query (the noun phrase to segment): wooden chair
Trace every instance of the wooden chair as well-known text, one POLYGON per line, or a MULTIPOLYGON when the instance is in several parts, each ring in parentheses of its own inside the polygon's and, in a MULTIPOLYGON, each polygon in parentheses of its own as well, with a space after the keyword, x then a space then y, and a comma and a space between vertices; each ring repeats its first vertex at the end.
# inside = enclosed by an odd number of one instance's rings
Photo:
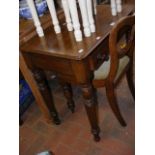
POLYGON ((111 107, 116 117, 122 126, 126 126, 126 123, 123 118, 118 107, 116 97, 114 91, 114 89, 116 85, 119 81, 122 76, 126 73, 128 84, 133 97, 134 99, 135 95, 134 86, 132 79, 133 79, 133 55, 135 43, 135 33, 134 29, 135 25, 135 17, 133 16, 129 16, 120 20, 113 28, 110 34, 109 39, 109 60, 104 62, 101 67, 97 70, 95 71, 94 76, 93 84, 95 88, 101 87, 105 86, 106 90, 106 94, 111 107))

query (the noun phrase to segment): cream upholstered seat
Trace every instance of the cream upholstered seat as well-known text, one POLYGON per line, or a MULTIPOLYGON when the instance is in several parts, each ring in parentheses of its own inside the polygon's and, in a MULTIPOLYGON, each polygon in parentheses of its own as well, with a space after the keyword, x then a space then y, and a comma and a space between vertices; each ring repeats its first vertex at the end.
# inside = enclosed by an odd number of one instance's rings
MULTIPOLYGON (((109 60, 104 62, 100 67, 99 69, 95 71, 94 76, 94 80, 101 80, 101 79, 103 80, 107 78, 110 70, 110 57, 109 60)), ((131 59, 127 56, 125 56, 120 59, 119 60, 118 68, 117 73, 115 78, 116 80, 127 66, 129 64, 130 60, 131 59)))

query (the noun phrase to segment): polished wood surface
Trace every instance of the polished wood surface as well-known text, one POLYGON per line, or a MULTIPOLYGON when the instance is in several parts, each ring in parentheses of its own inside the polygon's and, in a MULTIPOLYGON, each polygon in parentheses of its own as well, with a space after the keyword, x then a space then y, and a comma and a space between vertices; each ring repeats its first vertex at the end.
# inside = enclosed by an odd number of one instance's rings
MULTIPOLYGON (((51 111, 53 111, 52 107, 48 106, 45 101, 39 90, 35 80, 31 72, 28 68, 22 53, 23 52, 19 52, 19 66, 22 73, 25 79, 30 87, 33 94, 35 98, 36 102, 36 103, 42 112, 44 116, 44 117, 48 123, 51 123, 52 121, 52 117, 55 118, 52 116, 51 118, 51 111)), ((32 38, 37 35, 37 33, 35 27, 33 23, 33 20, 26 20, 21 18, 19 21, 19 43, 20 47, 26 42, 32 38)), ((51 25, 52 25, 52 21, 50 16, 48 12, 42 17, 40 17, 40 21, 42 26, 44 30, 51 25)), ((61 20, 63 11, 59 9, 58 12, 59 17, 61 20)), ((60 124, 60 121, 58 117, 54 119, 54 122, 56 124, 60 124)), ((57 117, 57 113, 56 111, 56 115, 57 117)))
MULTIPOLYGON (((19 23, 19 42, 20 46, 32 38, 37 35, 36 29, 34 25, 33 20, 31 19, 28 20, 20 18, 19 23)), ((39 18, 41 23, 41 25, 43 29, 44 30, 51 25, 52 25, 52 22, 49 12, 45 13, 47 14, 43 14, 45 15, 39 18)), ((63 16, 63 11, 59 9, 58 12, 59 18, 60 20, 63 16)))
POLYGON ((97 6, 97 9, 98 13, 95 17, 96 31, 92 36, 87 38, 85 37, 82 42, 78 43, 75 40, 73 32, 68 32, 67 27, 66 29, 65 21, 61 21, 60 25, 62 29, 62 33, 58 35, 56 35, 52 26, 46 29, 45 33, 45 37, 40 38, 37 36, 33 37, 30 41, 26 42, 21 48, 22 52, 41 53, 39 54, 49 55, 53 56, 66 58, 80 60, 84 58, 90 54, 106 37, 109 33, 112 28, 112 26, 110 26, 111 23, 116 21, 122 17, 127 15, 133 11, 133 5, 128 4, 123 6, 123 11, 118 16, 114 17, 111 15, 111 11, 109 5, 101 5, 97 6), (79 52, 82 48, 84 52, 79 52))
MULTIPOLYGON (((96 92, 92 83, 94 76, 94 71, 108 58, 108 54, 109 50, 108 43, 109 34, 112 28, 111 23, 115 22, 121 18, 130 14, 134 11, 134 5, 124 5, 123 10, 117 17, 113 17, 110 11, 110 7, 105 5, 100 5, 102 6, 98 6, 98 13, 95 17, 96 24, 97 30, 92 36, 88 38, 84 38, 82 42, 78 43, 76 42, 74 37, 73 32, 68 32, 66 27, 64 24, 64 20, 61 20, 60 24, 62 28, 62 32, 59 36, 55 34, 52 26, 51 26, 45 30, 45 36, 41 38, 37 36, 32 38, 27 42, 22 45, 20 49, 29 68, 33 73, 37 72, 38 76, 42 77, 43 70, 49 70, 55 72, 60 81, 67 83, 75 84, 80 86, 82 90, 82 94, 85 100, 84 104, 90 124, 92 133, 95 141, 99 141, 100 139, 99 133, 100 131, 98 124, 98 105, 97 101, 96 92)), ((48 103, 52 102, 51 98, 46 95, 50 93, 48 93, 46 88, 46 92, 42 93, 43 97, 48 103)), ((41 80, 37 81, 38 87, 42 83, 44 83, 44 87, 48 87, 42 78, 41 80)), ((39 87, 41 92, 43 91, 41 87, 39 87)), ((69 97, 72 97, 71 93, 69 97)))

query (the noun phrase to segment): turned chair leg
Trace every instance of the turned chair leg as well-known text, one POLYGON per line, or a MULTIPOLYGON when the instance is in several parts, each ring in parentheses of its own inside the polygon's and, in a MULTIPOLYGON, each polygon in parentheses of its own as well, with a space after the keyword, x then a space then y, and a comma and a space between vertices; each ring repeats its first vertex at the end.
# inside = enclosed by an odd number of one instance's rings
POLYGON ((133 79, 133 70, 132 65, 128 70, 126 74, 128 85, 132 95, 135 100, 135 89, 133 79))
POLYGON ((112 110, 114 113, 116 117, 122 126, 126 126, 126 123, 123 118, 121 114, 118 106, 116 97, 114 91, 114 86, 112 85, 107 85, 106 88, 106 94, 112 110))

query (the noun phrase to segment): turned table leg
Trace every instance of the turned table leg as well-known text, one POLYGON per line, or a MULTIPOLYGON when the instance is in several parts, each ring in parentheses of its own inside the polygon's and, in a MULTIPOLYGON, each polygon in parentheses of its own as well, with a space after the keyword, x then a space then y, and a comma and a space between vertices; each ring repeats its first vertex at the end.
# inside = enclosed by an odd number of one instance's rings
POLYGON ((73 94, 71 85, 69 83, 65 83, 61 82, 61 85, 63 88, 64 95, 67 100, 67 104, 69 109, 70 109, 72 113, 75 111, 75 105, 73 99, 73 94))
POLYGON ((36 69, 32 71, 34 77, 36 81, 42 96, 43 96, 43 98, 45 101, 46 105, 49 110, 55 124, 57 124, 57 125, 61 123, 56 109, 54 104, 52 95, 50 89, 48 85, 48 83, 46 79, 45 73, 41 70, 40 69, 36 69))
POLYGON ((92 84, 86 84, 88 85, 83 85, 82 88, 83 96, 85 100, 85 104, 84 102, 85 107, 88 117, 91 127, 92 134, 94 135, 94 140, 96 141, 100 141, 100 135, 99 137, 100 130, 98 124, 98 105, 97 100, 96 91, 93 87, 92 84))

